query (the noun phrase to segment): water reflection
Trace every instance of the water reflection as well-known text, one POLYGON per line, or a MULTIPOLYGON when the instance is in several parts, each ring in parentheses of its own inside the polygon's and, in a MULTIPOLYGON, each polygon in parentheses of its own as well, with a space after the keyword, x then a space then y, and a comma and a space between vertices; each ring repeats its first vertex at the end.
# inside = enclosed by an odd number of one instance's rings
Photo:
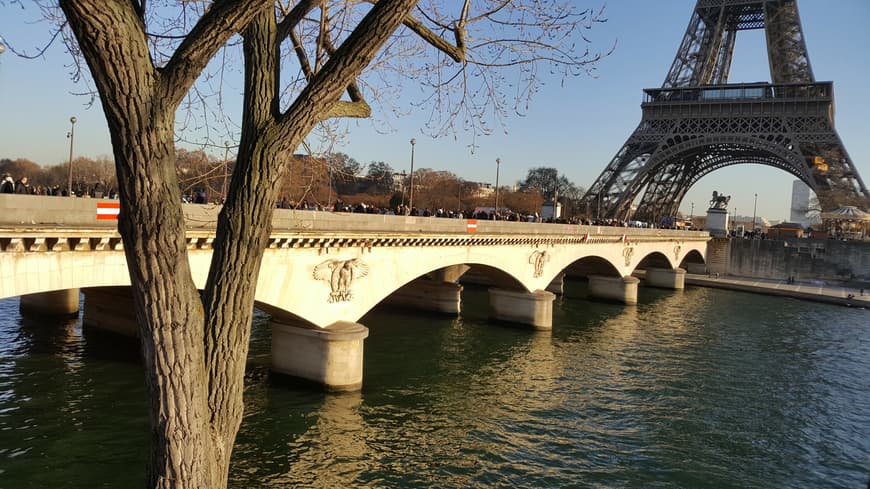
POLYGON ((105 363, 90 358, 79 320, 21 317, 17 311, 17 300, 2 300, 0 304, 0 334, 3 346, 0 356, 0 471, 10 487, 57 487, 72 480, 84 487, 113 480, 141 485, 142 471, 119 470, 141 461, 145 436, 144 390, 140 370, 120 368, 116 363, 105 363))
MULTIPOLYGON (((659 487, 663 488, 782 487, 865 487, 870 449, 870 332, 865 311, 690 287, 681 293, 642 289, 638 307, 579 300, 570 294, 584 294, 583 284, 567 283, 568 297, 556 301, 553 332, 543 333, 491 323, 486 318, 486 290, 463 292, 463 317, 454 319, 381 311, 363 318, 372 333, 366 343, 364 390, 360 393, 335 395, 269 382, 269 329, 255 324, 246 387, 246 413, 233 456, 230 487, 659 487)), ((0 302, 0 350, 0 473, 3 487, 140 487, 147 435, 144 386, 139 362, 117 353, 122 344, 80 328, 77 322, 52 325, 23 322, 7 300, 0 302)))

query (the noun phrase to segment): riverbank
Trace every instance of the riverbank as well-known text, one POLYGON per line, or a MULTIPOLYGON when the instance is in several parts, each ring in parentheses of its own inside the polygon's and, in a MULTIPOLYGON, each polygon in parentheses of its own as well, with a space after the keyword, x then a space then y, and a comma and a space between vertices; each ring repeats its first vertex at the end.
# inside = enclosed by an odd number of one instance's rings
POLYGON ((862 296, 860 289, 820 283, 801 282, 790 284, 784 281, 770 279, 748 278, 729 276, 713 276, 694 274, 686 274, 685 283, 688 285, 708 287, 749 292, 768 295, 790 297, 805 300, 855 307, 870 308, 870 290, 864 290, 862 296))

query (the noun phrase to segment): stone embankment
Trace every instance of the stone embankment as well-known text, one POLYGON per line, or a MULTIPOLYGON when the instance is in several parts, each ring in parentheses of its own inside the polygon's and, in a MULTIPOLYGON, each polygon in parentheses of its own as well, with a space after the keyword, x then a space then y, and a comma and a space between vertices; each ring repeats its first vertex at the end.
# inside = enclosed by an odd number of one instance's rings
POLYGON ((830 285, 819 282, 807 282, 787 283, 787 281, 767 279, 709 275, 686 274, 685 283, 691 285, 717 288, 788 297, 847 306, 866 308, 870 307, 870 290, 863 290, 837 285, 830 285))

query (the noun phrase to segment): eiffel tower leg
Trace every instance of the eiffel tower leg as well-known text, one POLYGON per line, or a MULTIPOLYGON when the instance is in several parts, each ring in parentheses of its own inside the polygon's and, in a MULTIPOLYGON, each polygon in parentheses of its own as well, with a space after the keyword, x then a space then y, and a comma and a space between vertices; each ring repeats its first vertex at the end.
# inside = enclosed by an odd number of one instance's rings
POLYGON ((655 130, 649 123, 642 122, 611 161, 607 167, 589 189, 584 198, 590 217, 606 219, 626 219, 630 214, 631 200, 626 201, 623 196, 638 174, 645 166, 648 160, 658 145, 658 136, 650 133, 655 130))

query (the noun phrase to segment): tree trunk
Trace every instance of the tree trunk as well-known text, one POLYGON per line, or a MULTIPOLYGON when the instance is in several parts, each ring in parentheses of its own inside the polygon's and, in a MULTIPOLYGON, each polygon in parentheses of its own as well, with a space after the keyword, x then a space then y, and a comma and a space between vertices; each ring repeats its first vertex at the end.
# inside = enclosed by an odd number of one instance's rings
POLYGON ((205 367, 203 304, 190 274, 180 191, 176 177, 174 134, 175 111, 179 100, 200 73, 195 67, 204 65, 229 36, 248 23, 254 14, 241 1, 231 7, 228 1, 213 9, 203 21, 217 25, 212 29, 203 28, 211 44, 193 39, 179 47, 189 55, 177 63, 168 63, 160 73, 152 65, 142 21, 129 0, 61 0, 62 7, 97 86, 111 136, 122 207, 118 225, 124 244, 142 345, 151 432, 151 453, 147 472, 148 488, 209 488, 225 486, 226 465, 216 453, 225 451, 224 440, 215 436, 207 400, 209 384, 205 367))
POLYGON ((145 367, 151 427, 151 454, 148 470, 148 488, 225 488, 232 448, 243 414, 243 382, 256 284, 261 260, 267 243, 280 181, 291 154, 316 124, 328 115, 346 87, 354 80, 408 13, 417 0, 384 0, 375 5, 285 115, 278 112, 276 23, 270 0, 216 1, 181 44, 170 62, 159 70, 153 66, 142 21, 130 0, 59 0, 98 88, 112 139, 122 207, 119 224, 130 274, 145 367), (175 163, 174 116, 179 101, 207 62, 232 34, 251 24, 245 39, 246 72, 245 109, 239 155, 226 202, 220 214, 212 264, 202 300, 192 280, 187 256, 185 229, 175 163))

